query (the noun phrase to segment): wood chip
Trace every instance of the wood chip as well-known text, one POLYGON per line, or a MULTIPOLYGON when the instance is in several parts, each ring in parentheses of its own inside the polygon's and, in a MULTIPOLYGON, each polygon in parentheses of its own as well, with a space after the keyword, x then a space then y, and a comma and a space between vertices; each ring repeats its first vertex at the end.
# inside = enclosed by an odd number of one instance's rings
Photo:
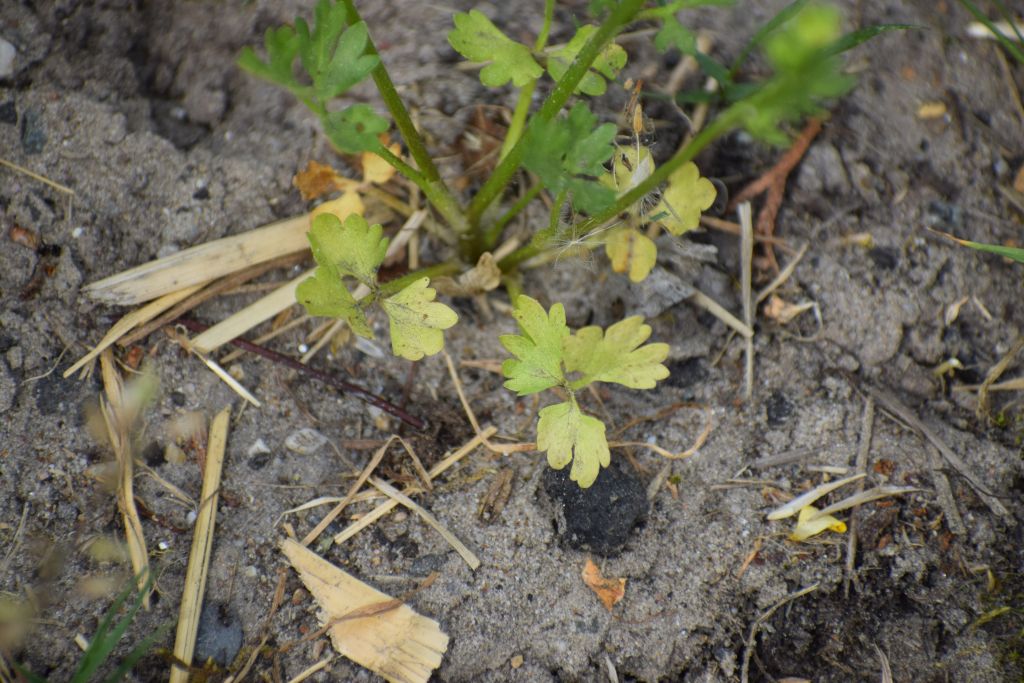
POLYGON ((407 605, 373 588, 328 562, 294 540, 285 538, 279 546, 323 611, 318 615, 322 624, 327 626, 335 650, 351 660, 391 681, 402 683, 426 683, 434 670, 438 668, 447 649, 449 640, 436 621, 420 615, 407 605))

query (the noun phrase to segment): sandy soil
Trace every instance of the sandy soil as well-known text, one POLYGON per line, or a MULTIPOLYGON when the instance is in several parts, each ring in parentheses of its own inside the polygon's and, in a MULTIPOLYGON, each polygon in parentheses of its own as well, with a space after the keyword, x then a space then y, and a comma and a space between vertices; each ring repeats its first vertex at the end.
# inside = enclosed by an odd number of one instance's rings
MULTIPOLYGON (((327 558, 386 592, 400 596, 433 571, 438 580, 408 599, 413 608, 439 621, 452 640, 437 681, 598 681, 617 671, 618 680, 739 681, 752 627, 750 680, 878 681, 886 658, 896 681, 1021 681, 1023 422, 1019 393, 995 396, 999 426, 975 416, 973 396, 957 387, 978 382, 1024 329, 1020 268, 952 246, 925 229, 931 227, 987 242, 1020 241, 1022 210, 1000 193, 1024 162, 1024 127, 994 45, 965 37, 966 14, 956 3, 863 1, 846 7, 849 27, 885 22, 913 22, 923 29, 881 36, 850 55, 860 86, 838 104, 790 182, 776 232, 793 245, 810 244, 807 256, 780 293, 789 301, 817 303, 822 329, 807 315, 786 326, 759 320, 754 400, 743 401, 743 349, 723 324, 679 297, 654 306, 651 293, 608 273, 605 262, 565 259, 526 278, 526 292, 547 302, 565 301, 574 326, 641 310, 653 317, 654 339, 672 343, 671 378, 651 392, 610 389, 601 398, 616 425, 684 400, 710 405, 716 428, 698 455, 675 464, 620 552, 597 560, 606 575, 627 578, 625 598, 609 613, 579 578, 588 552, 574 547, 541 455, 475 452, 420 501, 482 558, 475 573, 417 517, 396 512, 341 546, 320 548, 327 558), (999 514, 921 436, 877 405, 868 454, 868 482, 917 486, 921 491, 857 511, 860 541, 849 592, 844 591, 847 534, 804 545, 786 541, 790 523, 766 521, 774 490, 794 493, 822 480, 820 466, 851 467, 862 444, 864 407, 871 390, 896 398, 966 462, 974 477, 1009 513, 999 514), (477 514, 494 480, 511 475, 509 501, 487 520, 477 514), (964 528, 958 535, 935 491, 946 475, 964 528), (943 385, 931 371, 954 356, 966 367, 943 385), (947 111, 934 119, 918 117, 920 105, 941 102, 947 111), (789 594, 814 584, 818 589, 764 616, 789 594)), ((0 591, 35 608, 29 636, 2 655, 58 681, 67 680, 79 655, 74 636, 92 634, 110 599, 86 589, 125 570, 89 555, 90 541, 124 533, 114 499, 90 474, 111 455, 85 431, 85 407, 100 391, 99 379, 65 380, 59 375, 124 312, 80 297, 82 285, 156 257, 306 210, 290 178, 310 160, 336 163, 313 119, 285 95, 241 73, 232 62, 240 48, 303 9, 297 3, 115 2, 103 3, 4 3, 0 9, 0 37, 17 48, 10 75, 0 77, 0 156, 75 190, 74 197, 3 167, 0 173, 0 591), (49 249, 33 250, 7 237, 16 226, 36 234, 49 249)), ((235 406, 207 598, 218 605, 227 649, 227 670, 236 671, 260 639, 283 559, 276 547, 281 512, 319 496, 341 495, 370 452, 355 442, 389 436, 400 425, 265 360, 246 357, 237 366, 264 407, 248 410, 216 377, 157 332, 140 345, 162 383, 140 443, 140 458, 159 475, 196 498, 201 481, 195 460, 173 465, 163 455, 174 419, 191 410, 210 416, 227 405, 235 406), (287 448, 288 437, 311 428, 327 439, 311 453, 287 448)), ((512 105, 511 96, 484 90, 444 41, 450 14, 436 4, 393 1, 367 4, 366 19, 387 63, 452 177, 463 172, 455 149, 478 104, 512 105)), ((137 619, 115 657, 159 623, 176 617, 191 538, 189 510, 149 476, 139 475, 135 492, 152 513, 143 526, 160 575, 156 604, 137 619)), ((316 661, 323 639, 275 650, 317 628, 316 608, 294 573, 287 574, 285 603, 267 627, 271 640, 248 680, 286 680, 316 661)), ((428 465, 472 436, 439 357, 423 361, 412 381, 408 407, 433 425, 413 440, 428 465)), ((738 312, 736 244, 729 236, 698 233, 692 241, 718 247, 712 262, 702 264, 665 245, 665 268, 738 312)), ((480 418, 513 438, 532 439, 532 400, 517 400, 486 370, 465 369, 461 378, 480 418)), ((701 156, 701 167, 736 191, 775 162, 779 154, 734 134, 701 156)), ((315 361, 390 397, 402 396, 410 364, 346 348, 315 361)), ((780 2, 688 13, 690 24, 713 33, 715 54, 728 60, 780 2)), ((486 317, 468 302, 457 302, 463 322, 447 336, 455 360, 503 358, 496 336, 514 328, 508 316, 486 317)), ((701 411, 684 410, 632 427, 627 437, 684 450, 701 430, 701 411)), ((513 35, 537 31, 540 2, 475 4, 513 35)), ((664 462, 652 453, 615 451, 612 464, 645 489, 664 462)), ((674 64, 637 38, 627 73, 657 84, 674 64)), ((313 680, 374 680, 371 674, 339 657, 313 680)), ((227 296, 199 308, 198 319, 217 321, 256 295, 227 296)), ((135 681, 166 680, 168 661, 156 651, 136 667, 135 681)), ((312 323, 274 342, 274 349, 294 355, 312 323)), ((317 509, 287 519, 302 534, 321 518, 317 509)), ((584 2, 560 9, 561 41, 584 2)), ((627 96, 616 88, 603 113, 611 121, 627 96)), ((674 147, 671 125, 656 135, 658 154, 674 147)), ((400 475, 405 462, 396 454, 385 471, 400 475)), ((1024 83, 1024 67, 1010 63, 1009 77, 1024 83)), ((354 97, 373 102, 373 90, 360 86, 354 97)))

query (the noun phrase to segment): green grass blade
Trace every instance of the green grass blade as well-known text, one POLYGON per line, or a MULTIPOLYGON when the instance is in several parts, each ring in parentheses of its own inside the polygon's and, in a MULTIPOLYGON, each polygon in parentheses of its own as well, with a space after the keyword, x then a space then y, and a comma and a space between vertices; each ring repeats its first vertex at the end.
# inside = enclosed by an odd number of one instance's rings
POLYGON ((1024 45, 1024 35, 1018 27, 1018 23, 1014 19, 1012 15, 1001 0, 993 0, 1001 15, 1010 26, 1016 37, 1018 42, 1024 45))
POLYGON ((14 662, 11 663, 18 674, 22 677, 29 681, 29 683, 47 683, 46 679, 34 673, 20 665, 14 662))
POLYGON ((72 683, 87 683, 108 658, 130 624, 152 586, 152 578, 150 574, 141 590, 137 585, 137 580, 133 577, 130 584, 115 600, 105 614, 79 664, 72 679, 72 683), (133 604, 119 621, 112 627, 113 621, 124 602, 134 593, 135 598, 133 604))
POLYGON ((124 659, 116 670, 104 679, 104 683, 116 683, 122 680, 134 667, 138 661, 149 652, 158 641, 162 639, 174 624, 174 621, 167 621, 159 626, 152 634, 136 645, 124 659))
POLYGON ((761 27, 748 42, 741 52, 734 61, 729 70, 730 79, 735 77, 739 70, 753 51, 766 37, 780 26, 800 12, 807 3, 807 0, 795 0, 779 12, 761 27))
POLYGON ((869 40, 882 33, 895 30, 924 29, 927 27, 921 25, 907 24, 897 24, 882 24, 865 27, 847 34, 828 47, 825 51, 825 55, 836 55, 849 50, 869 40))
MULTIPOLYGON (((987 27, 1004 47, 1019 63, 1024 64, 1024 51, 1000 31, 995 25, 978 7, 972 0, 960 0, 961 4, 973 14, 976 19, 987 27)), ((1010 22, 1016 33, 1016 27, 1012 19, 1010 22)))
POLYGON ((1009 247, 984 243, 975 242, 959 238, 952 234, 936 230, 930 230, 933 232, 955 242, 960 245, 984 252, 991 253, 1013 260, 1020 263, 1024 263, 1024 248, 1009 247))

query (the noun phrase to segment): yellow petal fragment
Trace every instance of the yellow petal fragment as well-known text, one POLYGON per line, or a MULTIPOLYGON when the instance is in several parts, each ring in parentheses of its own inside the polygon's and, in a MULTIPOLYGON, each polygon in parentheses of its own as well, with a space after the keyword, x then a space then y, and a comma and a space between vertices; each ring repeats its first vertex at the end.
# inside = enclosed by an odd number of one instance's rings
POLYGON ((845 533, 847 529, 846 523, 830 515, 815 516, 819 510, 813 506, 809 505, 800 510, 797 524, 788 539, 797 542, 806 540, 821 533, 826 530, 830 530, 836 533, 845 533))
POLYGON ((363 215, 364 211, 364 204, 359 194, 352 190, 348 190, 341 197, 331 200, 325 202, 316 207, 310 214, 311 219, 322 214, 334 214, 342 223, 350 215, 354 214, 363 215))
POLYGON ((655 243, 650 239, 636 230, 626 228, 622 228, 613 232, 605 244, 606 253, 611 262, 613 270, 618 273, 628 273, 631 282, 640 282, 646 278, 656 264, 657 256, 657 249, 655 243))
MULTIPOLYGON (((390 180, 396 173, 396 169, 381 157, 374 153, 370 152, 364 152, 361 157, 363 172, 363 182, 381 185, 390 180)), ((396 156, 400 155, 401 149, 399 143, 393 143, 387 149, 396 156)))

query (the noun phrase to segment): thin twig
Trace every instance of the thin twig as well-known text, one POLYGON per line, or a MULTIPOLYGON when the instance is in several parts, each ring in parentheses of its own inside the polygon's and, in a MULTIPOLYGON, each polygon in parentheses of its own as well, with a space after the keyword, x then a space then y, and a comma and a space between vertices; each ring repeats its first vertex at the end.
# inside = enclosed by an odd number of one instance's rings
POLYGON ((768 620, 779 609, 788 603, 798 598, 817 590, 820 584, 816 583, 812 585, 790 594, 785 597, 757 618, 752 625, 744 649, 743 660, 741 668, 741 683, 748 683, 749 677, 749 667, 750 659, 753 653, 756 636, 762 624, 768 620))
MULTIPOLYGON (((870 396, 866 400, 862 418, 860 438, 855 467, 855 474, 866 474, 867 463, 870 451, 873 432, 874 416, 874 400, 870 396)), ((852 511, 850 517, 844 580, 844 598, 848 598, 851 580, 852 580, 858 541, 858 529, 856 511, 859 506, 855 506, 852 511)), ((864 491, 865 482, 862 478, 858 483, 858 491, 864 491)))
POLYGON ((986 487, 980 483, 963 460, 932 430, 927 426, 908 408, 890 394, 871 387, 867 386, 863 389, 870 395, 884 408, 913 429, 923 435, 925 439, 933 444, 950 466, 969 482, 979 496, 994 513, 1001 517, 1007 525, 1014 526, 1016 521, 1011 514, 998 498, 986 487))
MULTIPOLYGON (((738 212, 741 229, 740 249, 741 267, 741 291, 744 322, 752 331, 753 328, 752 271, 752 264, 754 243, 753 238, 753 227, 750 202, 743 202, 738 207, 738 212)), ((745 337, 745 399, 749 402, 752 398, 754 375, 754 351, 753 336, 745 337)))
MULTIPOLYGON (((400 419, 419 431, 427 427, 424 421, 410 414, 383 398, 374 394, 359 386, 342 380, 287 356, 240 338, 229 341, 233 345, 295 370, 345 393, 351 394, 364 401, 400 419)), ((192 319, 180 318, 175 322, 194 332, 201 332, 208 329, 206 325, 192 319)))

